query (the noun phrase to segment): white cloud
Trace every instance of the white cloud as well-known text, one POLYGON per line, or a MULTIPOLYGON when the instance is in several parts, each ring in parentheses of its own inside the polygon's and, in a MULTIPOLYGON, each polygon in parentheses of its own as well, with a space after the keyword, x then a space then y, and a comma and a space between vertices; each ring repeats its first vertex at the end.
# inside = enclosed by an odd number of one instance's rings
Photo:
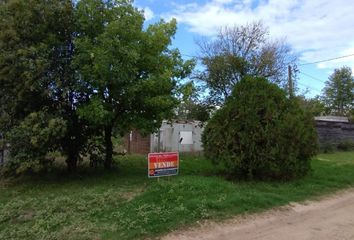
MULTIPOLYGON (((285 37, 292 46, 296 52, 300 53, 300 60, 307 62, 312 62, 316 61, 354 53, 354 4, 347 0, 258 0, 258 2, 254 0, 212 0, 203 4, 193 3, 182 5, 175 5, 175 10, 165 15, 168 18, 175 17, 179 23, 186 24, 190 31, 205 36, 214 36, 220 26, 242 24, 253 21, 262 20, 269 28, 272 37, 285 37)), ((343 65, 354 67, 354 57, 318 64, 317 67, 322 68, 330 68, 339 67, 343 65)))
POLYGON ((151 20, 153 17, 154 19, 154 14, 152 10, 148 7, 146 7, 142 10, 144 11, 144 16, 146 21, 151 20))

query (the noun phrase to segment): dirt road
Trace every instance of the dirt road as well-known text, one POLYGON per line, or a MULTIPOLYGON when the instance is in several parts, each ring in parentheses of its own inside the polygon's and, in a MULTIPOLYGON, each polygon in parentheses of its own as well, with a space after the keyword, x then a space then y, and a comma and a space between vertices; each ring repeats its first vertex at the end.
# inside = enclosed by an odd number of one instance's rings
POLYGON ((328 240, 354 240, 354 189, 322 199, 316 202, 306 202, 302 204, 291 204, 286 207, 270 211, 260 214, 256 214, 245 217, 236 218, 220 224, 214 223, 205 223, 197 228, 188 230, 184 232, 180 231, 174 232, 164 237, 163 240, 189 240, 193 239, 204 240, 260 240, 258 239, 267 240, 328 240))

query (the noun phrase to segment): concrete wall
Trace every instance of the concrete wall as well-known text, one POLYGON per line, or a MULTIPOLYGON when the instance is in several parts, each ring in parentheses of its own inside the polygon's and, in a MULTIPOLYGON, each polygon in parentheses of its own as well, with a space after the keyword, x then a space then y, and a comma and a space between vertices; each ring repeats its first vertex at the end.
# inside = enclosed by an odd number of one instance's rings
POLYGON ((147 136, 141 136, 138 130, 134 130, 129 134, 125 136, 124 141, 124 146, 125 150, 129 153, 140 154, 146 154, 150 152, 168 152, 172 151, 187 152, 199 152, 203 151, 201 140, 201 136, 203 129, 201 122, 197 121, 175 121, 171 122, 163 121, 161 127, 158 132, 147 136), (180 143, 181 137, 181 132, 184 139, 180 143))
POLYGON ((203 151, 201 140, 201 136, 203 129, 202 123, 198 121, 175 121, 171 123, 164 121, 160 129, 160 133, 152 134, 151 139, 151 152, 159 152, 157 151, 165 152, 174 151, 185 152, 199 152, 203 151), (181 132, 186 133, 185 138, 191 133, 191 139, 184 139, 180 142, 182 136, 181 132))

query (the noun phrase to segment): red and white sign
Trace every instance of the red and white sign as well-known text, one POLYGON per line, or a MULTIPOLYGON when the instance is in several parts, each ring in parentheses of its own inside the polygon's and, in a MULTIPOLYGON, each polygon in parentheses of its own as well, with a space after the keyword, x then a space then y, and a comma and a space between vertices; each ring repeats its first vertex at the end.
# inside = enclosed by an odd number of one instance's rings
POLYGON ((178 174, 179 164, 179 156, 178 152, 164 152, 160 153, 149 153, 148 156, 148 178, 167 176, 176 175, 178 174))

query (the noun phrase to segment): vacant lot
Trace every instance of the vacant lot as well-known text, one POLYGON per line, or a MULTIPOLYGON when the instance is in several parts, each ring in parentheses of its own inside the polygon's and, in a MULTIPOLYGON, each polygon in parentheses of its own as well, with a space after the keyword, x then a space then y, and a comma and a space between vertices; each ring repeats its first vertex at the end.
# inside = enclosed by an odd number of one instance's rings
POLYGON ((286 183, 270 182, 231 182, 217 176, 218 170, 201 157, 181 157, 181 163, 180 176, 158 182, 154 179, 147 179, 146 161, 144 157, 139 156, 121 157, 118 161, 120 169, 109 172, 92 173, 88 170, 75 177, 69 177, 59 172, 55 172, 43 178, 24 178, 20 180, 12 181, 2 180, 0 187, 0 239, 133 239, 159 236, 172 230, 195 223, 204 219, 224 219, 235 215, 256 212, 292 202, 311 198, 354 185, 354 152, 339 153, 319 155, 313 162, 313 172, 307 177, 301 180, 286 183))

